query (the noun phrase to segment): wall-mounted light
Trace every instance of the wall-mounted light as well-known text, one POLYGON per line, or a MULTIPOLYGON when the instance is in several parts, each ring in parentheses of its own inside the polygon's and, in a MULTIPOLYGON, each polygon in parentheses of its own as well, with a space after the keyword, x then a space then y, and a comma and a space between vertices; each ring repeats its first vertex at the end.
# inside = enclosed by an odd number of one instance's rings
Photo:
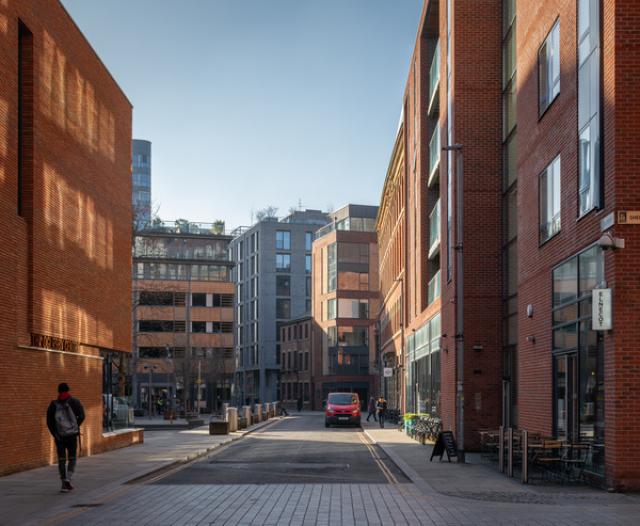
POLYGON ((527 307, 527 316, 530 318, 532 318, 534 313, 534 308, 532 304, 528 304, 527 307))
POLYGON ((534 335, 530 335, 525 339, 530 343, 535 344, 536 340, 535 336, 534 335))

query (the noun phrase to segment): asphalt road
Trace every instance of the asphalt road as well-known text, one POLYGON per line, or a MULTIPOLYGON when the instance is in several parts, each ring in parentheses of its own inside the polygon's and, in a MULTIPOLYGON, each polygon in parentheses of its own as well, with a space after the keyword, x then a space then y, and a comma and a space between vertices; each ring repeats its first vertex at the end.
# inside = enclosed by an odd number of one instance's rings
POLYGON ((381 449, 371 443, 360 428, 349 427, 325 429, 323 414, 314 415, 292 416, 279 421, 234 443, 215 454, 160 480, 155 484, 311 484, 356 483, 376 484, 405 483, 410 482, 381 449))

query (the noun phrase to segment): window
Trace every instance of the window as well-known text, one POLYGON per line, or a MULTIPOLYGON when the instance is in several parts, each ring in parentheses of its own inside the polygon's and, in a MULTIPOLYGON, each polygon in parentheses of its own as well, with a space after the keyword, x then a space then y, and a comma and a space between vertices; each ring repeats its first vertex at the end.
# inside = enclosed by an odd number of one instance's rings
POLYGON ((311 295, 311 277, 306 277, 305 282, 305 295, 308 297, 312 296, 311 295))
POLYGON ((336 319, 337 312, 336 309, 336 299, 331 299, 327 301, 327 319, 330 320, 336 319))
POLYGON ((540 174, 539 180, 540 222, 540 241, 541 243, 549 239, 560 231, 561 225, 560 210, 561 212, 561 192, 560 169, 560 155, 540 174))
POLYGON ((206 293, 193 293, 192 296, 192 306, 195 306, 206 307, 206 293))
POLYGON ((291 246, 290 231, 276 231, 276 249, 285 250, 290 250, 291 246))
POLYGON ((364 346, 368 345, 368 327, 338 327, 337 337, 339 346, 364 346))
POLYGON ((311 273, 312 269, 312 256, 310 255, 306 255, 305 258, 305 269, 306 273, 311 273))
POLYGON ((560 33, 560 22, 558 19, 546 38, 539 51, 538 61, 539 75, 539 115, 543 114, 560 92, 560 45, 559 41, 560 33))
POLYGON ((212 294, 212 307, 232 307, 234 298, 232 294, 212 294))
POLYGON ((276 318, 282 319, 286 319, 290 318, 290 299, 277 298, 276 301, 276 318))
POLYGON ((290 296, 290 275, 277 275, 276 278, 276 296, 290 296))
POLYGON ((369 260, 369 245, 365 243, 340 243, 338 250, 338 263, 356 263, 367 264, 369 260))
POLYGON ((281 271, 289 271, 291 263, 290 262, 290 254, 276 254, 276 270, 281 271))
POLYGON ((138 323, 138 328, 139 332, 185 332, 185 321, 157 320, 140 320, 138 323))
POLYGON ((578 79, 578 116, 579 156, 579 215, 583 215, 595 208, 600 207, 601 181, 600 97, 601 88, 600 77, 600 0, 578 0, 578 59, 579 64, 578 79))
POLYGON ((311 232, 306 232, 305 235, 305 249, 308 253, 312 251, 313 233, 311 232))
POLYGON ((335 290, 337 285, 337 246, 335 242, 327 247, 327 275, 328 279, 327 284, 327 292, 331 292, 335 290))
POLYGON ((259 280, 258 276, 255 276, 251 281, 251 297, 255 297, 258 296, 258 280, 259 280))
POLYGON ((191 332, 194 333, 206 333, 206 322, 202 321, 193 321, 192 324, 191 332))
POLYGON ((346 299, 338 299, 338 318, 345 318, 368 319, 368 300, 346 299))

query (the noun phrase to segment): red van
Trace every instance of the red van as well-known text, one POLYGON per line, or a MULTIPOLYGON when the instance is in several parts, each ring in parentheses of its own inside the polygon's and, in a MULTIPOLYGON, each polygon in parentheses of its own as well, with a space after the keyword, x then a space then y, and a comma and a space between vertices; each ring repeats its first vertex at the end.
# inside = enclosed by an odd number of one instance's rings
POLYGON ((335 392, 328 395, 325 411, 325 427, 337 424, 343 424, 360 426, 361 419, 360 406, 360 401, 357 393, 335 392))

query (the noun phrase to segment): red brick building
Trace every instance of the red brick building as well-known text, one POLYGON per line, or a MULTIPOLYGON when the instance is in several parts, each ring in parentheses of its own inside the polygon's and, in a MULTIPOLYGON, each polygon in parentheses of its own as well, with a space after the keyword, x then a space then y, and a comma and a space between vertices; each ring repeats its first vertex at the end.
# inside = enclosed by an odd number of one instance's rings
POLYGON ((640 488, 640 455, 635 447, 640 409, 640 328, 635 321, 640 300, 640 280, 636 265, 640 233, 632 212, 640 210, 640 184, 633 172, 638 140, 637 126, 640 108, 637 84, 640 9, 635 3, 610 0, 427 0, 424 7, 403 103, 402 121, 387 176, 378 221, 383 301, 381 323, 401 295, 402 319, 381 340, 401 358, 405 376, 405 410, 433 411, 442 417, 444 428, 457 431, 457 343, 464 342, 464 380, 463 399, 466 448, 478 447, 478 430, 501 424, 590 445, 587 472, 609 488, 640 488), (457 292, 462 274, 455 255, 464 248, 464 324, 457 317, 457 292), (441 202, 440 249, 436 260, 428 226, 435 224, 434 201, 441 202), (458 168, 463 175, 463 237, 456 236, 459 190, 456 180, 458 168), (428 284, 441 271, 441 302, 431 302, 428 284))
POLYGON ((113 356, 131 350, 131 105, 58 0, 0 1, 0 197, 0 214, 4 227, 0 232, 0 299, 0 379, 6 399, 11 401, 0 414, 1 474, 42 465, 54 460, 55 451, 45 423, 45 412, 59 382, 66 381, 85 406, 88 418, 83 427, 83 452, 91 454, 143 440, 140 431, 103 432, 103 366, 113 356))
POLYGON ((378 247, 375 231, 375 219, 378 207, 349 204, 332 213, 333 222, 316 231, 312 249, 312 312, 313 322, 312 373, 314 409, 320 409, 330 392, 357 392, 364 407, 370 396, 378 396, 378 372, 380 364, 376 352, 376 314, 379 309, 378 247))
POLYGON ((281 367, 280 386, 281 400, 286 408, 292 410, 297 408, 299 397, 303 402, 303 409, 310 409, 314 408, 312 376, 312 360, 314 348, 317 348, 318 329, 310 315, 284 322, 280 326, 280 344, 281 354, 280 363, 281 367))

